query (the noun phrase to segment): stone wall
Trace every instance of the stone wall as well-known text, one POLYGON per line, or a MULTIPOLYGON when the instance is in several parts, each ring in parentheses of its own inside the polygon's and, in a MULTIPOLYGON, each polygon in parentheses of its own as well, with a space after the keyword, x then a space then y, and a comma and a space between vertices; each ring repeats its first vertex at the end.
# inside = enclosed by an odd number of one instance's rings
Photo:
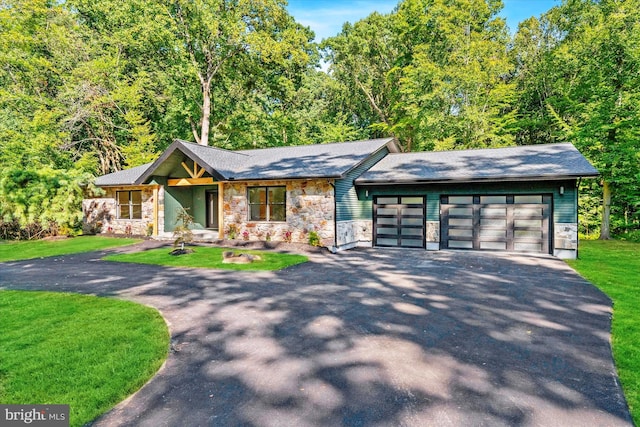
POLYGON ((346 249, 358 246, 372 246, 373 234, 373 224, 372 220, 352 220, 348 221, 337 221, 337 249, 346 249))
POLYGON ((425 226, 426 224, 426 250, 440 250, 440 221, 426 221, 425 226))
POLYGON ((578 225, 575 223, 554 223, 554 255, 560 258, 567 259, 574 259, 577 257, 578 241, 578 225))
MULTIPOLYGON (((100 196, 84 199, 82 204, 83 212, 83 232, 89 234, 112 234, 135 235, 148 235, 152 229, 153 225, 154 204, 153 193, 154 186, 122 186, 118 187, 103 188, 104 194, 100 196), (117 191, 129 191, 132 190, 141 190, 142 204, 142 219, 117 219, 116 194, 117 191)), ((163 189, 161 187, 158 193, 159 203, 159 229, 163 230, 163 189)))
POLYGON ((330 182, 323 180, 276 181, 265 181, 248 183, 225 183, 223 193, 224 236, 228 239, 232 238, 253 241, 261 240, 288 241, 302 243, 308 243, 311 230, 317 233, 321 241, 322 246, 332 246, 334 242, 334 221, 335 213, 334 190, 330 182), (248 221, 248 213, 247 188, 256 186, 286 186, 286 222, 248 221))

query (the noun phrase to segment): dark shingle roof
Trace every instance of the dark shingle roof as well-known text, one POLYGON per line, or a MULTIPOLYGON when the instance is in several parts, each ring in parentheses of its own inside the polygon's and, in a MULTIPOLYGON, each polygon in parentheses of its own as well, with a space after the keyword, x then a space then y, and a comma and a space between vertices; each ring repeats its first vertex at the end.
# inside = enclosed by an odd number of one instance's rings
POLYGON ((393 154, 388 155, 356 180, 357 184, 372 183, 381 184, 385 183, 438 182, 460 182, 500 180, 545 179, 576 177, 590 177, 597 176, 598 172, 572 144, 564 143, 487 149, 393 154))
POLYGON ((339 143, 281 147, 240 151, 236 152, 247 155, 246 161, 235 168, 232 177, 237 180, 299 178, 341 177, 377 151, 393 143, 393 138, 378 139, 339 143))
POLYGON ((237 151, 233 151, 177 140, 173 142, 155 162, 99 177, 95 181, 96 186, 109 186, 139 184, 146 182, 153 175, 163 175, 179 164, 185 156, 194 160, 218 180, 260 180, 340 177, 358 165, 375 152, 386 146, 392 151, 397 151, 392 138, 378 139, 339 143, 293 146, 237 151))
POLYGON ((152 164, 138 176, 136 183, 141 184, 154 175, 162 175, 181 161, 176 156, 186 155, 194 160, 218 180, 262 180, 340 177, 358 165, 372 154, 386 146, 394 152, 393 138, 338 143, 280 147, 239 151, 233 151, 177 140, 152 164))
POLYGON ((134 184, 139 178, 149 167, 153 163, 148 163, 143 165, 98 177, 95 181, 95 186, 106 186, 129 185, 134 184))

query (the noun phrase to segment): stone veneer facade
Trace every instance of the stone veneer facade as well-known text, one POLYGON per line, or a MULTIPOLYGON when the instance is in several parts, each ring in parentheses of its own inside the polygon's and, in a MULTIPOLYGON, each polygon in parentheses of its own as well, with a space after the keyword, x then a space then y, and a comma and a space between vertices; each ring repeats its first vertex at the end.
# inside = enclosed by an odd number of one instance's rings
POLYGON ((334 245, 335 229, 335 204, 334 189, 331 181, 323 180, 266 181, 224 183, 223 192, 223 210, 224 232, 225 238, 244 239, 254 241, 260 240, 287 241, 302 243, 308 243, 311 230, 317 233, 323 246, 330 246, 334 245), (248 188, 258 186, 286 186, 286 222, 249 221, 248 214, 247 194, 248 188), (235 230, 235 237, 230 232, 231 228, 235 230))
MULTIPOLYGON (((147 235, 151 233, 154 222, 154 185, 146 185, 142 186, 125 186, 104 188, 104 193, 98 197, 86 198, 82 202, 83 214, 83 232, 91 234, 114 234, 137 235, 147 235), (142 206, 142 219, 117 219, 116 191, 134 191, 141 190, 142 206)), ((164 214, 163 205, 164 193, 163 188, 159 185, 158 194, 158 230, 164 230, 164 214)))
POLYGON ((337 249, 349 249, 358 246, 371 247, 373 238, 373 224, 372 220, 351 220, 347 221, 337 221, 337 249))
POLYGON ((554 255, 564 259, 577 259, 578 239, 578 224, 574 223, 554 223, 554 255))

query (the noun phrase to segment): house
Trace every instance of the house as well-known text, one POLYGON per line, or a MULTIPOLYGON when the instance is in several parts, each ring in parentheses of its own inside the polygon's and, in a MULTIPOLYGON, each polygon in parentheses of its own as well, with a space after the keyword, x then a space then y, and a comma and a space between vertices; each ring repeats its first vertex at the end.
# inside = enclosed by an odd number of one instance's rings
POLYGON ((179 209, 187 209, 194 219, 194 229, 214 238, 307 242, 312 231, 332 251, 359 246, 423 248, 427 250, 462 249, 543 253, 565 258, 576 258, 578 242, 578 182, 584 177, 595 177, 599 172, 569 143, 487 149, 438 152, 400 153, 392 137, 364 141, 232 151, 175 140, 155 162, 96 178, 95 185, 103 190, 100 195, 90 195, 82 202, 86 231, 121 234, 146 234, 159 237, 172 235, 179 209))

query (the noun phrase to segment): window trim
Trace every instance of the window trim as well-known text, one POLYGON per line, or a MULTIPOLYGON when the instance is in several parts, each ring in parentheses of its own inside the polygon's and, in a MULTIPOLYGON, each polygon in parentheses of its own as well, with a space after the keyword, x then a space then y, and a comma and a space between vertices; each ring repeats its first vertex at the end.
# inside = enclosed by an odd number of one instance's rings
POLYGON ((116 219, 127 220, 142 220, 142 190, 120 190, 116 192, 116 219), (120 204, 120 193, 128 193, 128 204, 120 204), (132 194, 135 192, 140 193, 140 204, 134 204, 132 194), (129 217, 122 217, 121 207, 126 205, 129 209, 129 217), (134 207, 139 207, 140 217, 134 217, 134 207))
POLYGON ((278 185, 274 186, 247 186, 247 191, 246 195, 247 199, 247 220, 254 222, 272 222, 285 223, 287 220, 287 203, 286 198, 287 190, 285 185, 278 185), (280 189, 284 190, 284 199, 282 203, 270 203, 269 198, 269 189, 280 189), (250 192, 254 189, 264 189, 265 193, 265 203, 251 203, 250 192), (270 211, 269 206, 283 206, 284 218, 283 220, 272 220, 270 217, 270 211), (256 219, 252 218, 252 206, 265 206, 265 214, 266 218, 262 219, 260 218, 256 219))

